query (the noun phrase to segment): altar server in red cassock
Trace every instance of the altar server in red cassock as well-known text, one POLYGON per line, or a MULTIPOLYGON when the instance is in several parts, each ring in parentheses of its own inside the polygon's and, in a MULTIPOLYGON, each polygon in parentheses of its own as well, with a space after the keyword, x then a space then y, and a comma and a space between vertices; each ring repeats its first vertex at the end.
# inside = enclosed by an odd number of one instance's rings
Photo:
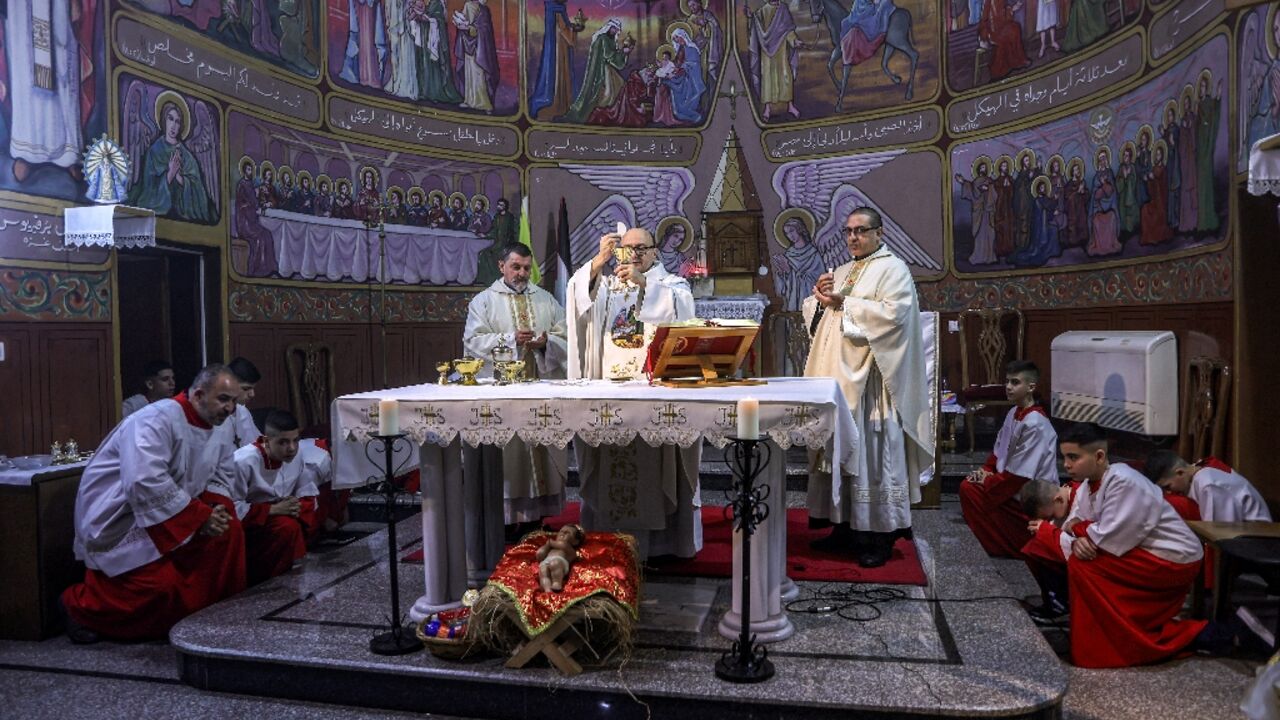
POLYGON ((1018 503, 1017 493, 1029 479, 1057 481, 1057 436, 1043 408, 1035 402, 1034 393, 1039 380, 1039 369, 1031 361, 1019 360, 1006 365, 1006 395, 1015 404, 1006 417, 997 437, 994 449, 984 466, 970 474, 958 489, 963 517, 987 553, 994 556, 1018 558, 1027 538, 1027 526, 1030 519, 1018 503))
POLYGON ((239 394, 237 379, 223 365, 212 365, 201 371, 188 391, 173 399, 157 401, 130 415, 107 436, 83 473, 75 507, 75 553, 87 566, 85 581, 67 589, 60 597, 68 615, 68 633, 75 642, 93 642, 101 636, 125 640, 165 638, 170 628, 183 617, 245 588, 244 534, 226 499, 206 490, 228 484, 234 474, 232 433, 225 422, 234 412, 239 394))
POLYGON ((1167 499, 1177 507, 1185 519, 1224 522, 1256 521, 1271 522, 1272 517, 1265 500, 1247 479, 1216 458, 1206 458, 1193 466, 1170 450, 1162 450, 1151 453, 1143 470, 1147 477, 1165 491, 1167 499))
POLYGON ((281 410, 272 410, 265 420, 265 435, 251 445, 238 449, 235 454, 236 479, 229 491, 245 533, 248 583, 252 585, 288 571, 294 563, 305 555, 307 542, 318 533, 320 522, 317 512, 318 484, 328 481, 331 471, 329 455, 312 440, 300 441, 298 423, 292 414, 281 410))
POLYGON ((1082 484, 1064 527, 1074 535, 1067 567, 1071 602, 1071 653, 1074 664, 1084 667, 1122 667, 1152 663, 1171 658, 1189 649, 1207 622, 1175 619, 1199 570, 1203 554, 1201 543, 1156 487, 1131 466, 1109 463, 1106 439, 1095 425, 1079 424, 1063 435, 1060 445, 1067 473, 1082 484))
POLYGON ((1064 531, 1062 527, 1075 501, 1079 485, 1076 481, 1061 486, 1057 481, 1031 479, 1024 484, 1017 495, 1023 511, 1030 519, 1024 530, 1024 539, 1029 531, 1031 536, 1021 548, 1020 552, 1042 592, 1042 605, 1028 611, 1035 622, 1049 624, 1059 620, 1069 612, 1067 578, 1067 558, 1070 554, 1073 536, 1064 531))

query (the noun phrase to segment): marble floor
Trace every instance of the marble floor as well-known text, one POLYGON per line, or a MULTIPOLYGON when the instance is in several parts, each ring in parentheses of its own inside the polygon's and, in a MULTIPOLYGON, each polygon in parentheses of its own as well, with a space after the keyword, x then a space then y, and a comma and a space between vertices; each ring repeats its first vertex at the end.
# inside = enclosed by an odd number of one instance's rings
MULTIPOLYGON (((908 598, 845 610, 863 622, 825 613, 791 613, 798 634, 770 649, 778 676, 757 686, 732 686, 715 679, 711 666, 728 644, 713 629, 728 601, 727 580, 650 581, 646 584, 639 645, 627 664, 566 680, 550 669, 505 670, 496 658, 455 665, 421 653, 395 659, 369 655, 365 643, 386 616, 388 578, 385 535, 378 533, 309 559, 293 572, 193 616, 175 629, 171 643, 72 645, 63 637, 39 643, 0 642, 0 705, 6 717, 180 717, 269 715, 281 717, 397 717, 402 710, 434 710, 438 717, 497 718, 534 717, 839 717, 982 716, 1097 718, 1241 718, 1236 705, 1257 664, 1238 660, 1193 658, 1149 668, 1109 671, 1074 670, 1059 659, 1066 638, 1061 632, 1036 630, 1017 601, 1036 591, 1022 564, 987 558, 962 523, 954 496, 944 496, 942 508, 916 513, 916 536, 930 586, 905 589, 908 598)), ((401 564, 401 591, 407 607, 422 589, 419 566, 401 564)), ((415 517, 399 525, 402 554, 419 545, 415 517)), ((802 598, 849 589, 802 582, 802 598)))

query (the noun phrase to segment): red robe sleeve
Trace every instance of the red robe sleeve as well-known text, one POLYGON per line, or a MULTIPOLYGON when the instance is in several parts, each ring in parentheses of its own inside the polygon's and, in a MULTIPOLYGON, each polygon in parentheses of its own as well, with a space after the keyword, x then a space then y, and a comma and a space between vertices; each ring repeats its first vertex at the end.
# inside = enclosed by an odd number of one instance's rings
POLYGON ((194 498, 183 510, 161 523, 145 528, 156 547, 163 554, 168 554, 180 546, 195 534, 213 513, 212 507, 194 498))
POLYGON ((264 502, 251 504, 249 511, 241 521, 244 526, 259 526, 264 525, 269 521, 271 503, 264 502))
POLYGON ((320 518, 318 510, 318 503, 316 497, 304 497, 299 499, 300 509, 298 519, 302 526, 305 534, 309 537, 313 536, 320 526, 320 518))

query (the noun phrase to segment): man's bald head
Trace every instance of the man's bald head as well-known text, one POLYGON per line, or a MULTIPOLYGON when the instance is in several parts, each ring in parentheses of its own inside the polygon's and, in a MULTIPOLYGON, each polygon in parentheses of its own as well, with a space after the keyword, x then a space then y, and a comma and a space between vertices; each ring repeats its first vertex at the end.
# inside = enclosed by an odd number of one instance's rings
POLYGON ((643 228, 632 228, 623 235, 619 246, 631 248, 635 252, 634 261, 642 272, 648 270, 653 264, 656 258, 656 251, 654 237, 649 231, 643 228))

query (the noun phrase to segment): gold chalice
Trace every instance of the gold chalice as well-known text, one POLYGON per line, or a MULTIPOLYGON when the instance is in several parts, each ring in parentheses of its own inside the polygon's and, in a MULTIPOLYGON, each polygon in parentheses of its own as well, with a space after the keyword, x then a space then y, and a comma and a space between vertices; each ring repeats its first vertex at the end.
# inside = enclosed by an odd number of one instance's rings
POLYGON ((483 367, 483 361, 479 359, 470 357, 466 357, 454 361, 453 365, 455 370, 462 375, 461 385, 477 385, 475 374, 483 367))
POLYGON ((525 360, 517 360, 504 363, 502 373, 505 379, 505 383, 518 383, 524 381, 525 360))
POLYGON ((508 375, 507 366, 513 361, 505 360, 493 360, 494 370, 494 375, 497 385, 506 385, 511 383, 508 375))
POLYGON ((449 376, 453 369, 454 364, 452 360, 447 360, 436 363, 436 368, 440 374, 438 380, 438 385, 445 385, 449 383, 449 376))

